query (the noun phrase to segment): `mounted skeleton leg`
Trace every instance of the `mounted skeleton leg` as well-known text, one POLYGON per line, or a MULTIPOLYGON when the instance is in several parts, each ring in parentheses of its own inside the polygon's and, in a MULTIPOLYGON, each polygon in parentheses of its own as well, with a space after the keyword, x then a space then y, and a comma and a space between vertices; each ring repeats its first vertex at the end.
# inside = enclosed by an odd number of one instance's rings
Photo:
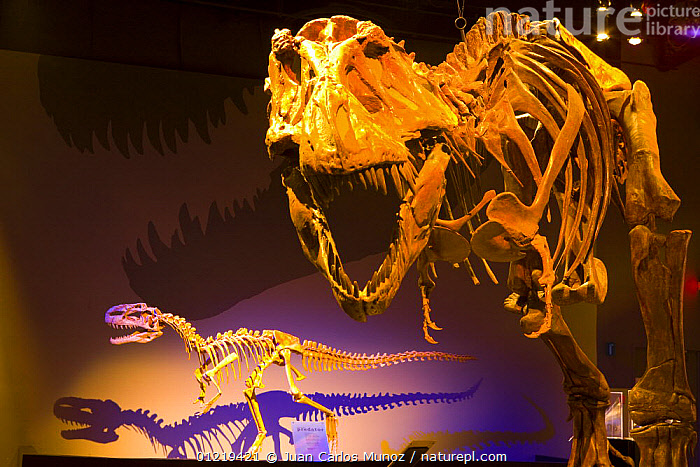
MULTIPOLYGON (((577 82, 578 90, 563 81, 556 86, 566 90, 566 96, 553 94, 554 89, 543 76, 536 73, 537 65, 530 60, 533 66, 521 75, 513 75, 509 81, 508 90, 516 89, 520 83, 520 92, 513 96, 512 107, 535 116, 546 128, 553 145, 546 170, 539 180, 535 152, 528 141, 523 141, 522 129, 511 122, 507 133, 516 144, 518 150, 528 163, 529 172, 524 174, 533 178, 537 190, 529 207, 517 194, 517 190, 506 191, 493 198, 486 211, 489 221, 479 227, 472 237, 472 246, 476 254, 489 260, 511 262, 509 285, 515 293, 505 303, 507 309, 520 313, 523 332, 527 337, 540 337, 556 358, 564 375, 564 385, 574 425, 572 449, 569 462, 570 467, 610 467, 604 418, 609 396, 609 389, 604 377, 582 351, 571 334, 558 307, 551 302, 555 279, 554 263, 547 241, 539 232, 539 224, 545 213, 557 178, 562 175, 565 183, 564 202, 562 206, 562 227, 554 256, 573 255, 573 262, 566 268, 565 279, 585 260, 598 227, 601 201, 605 197, 607 180, 603 180, 603 159, 609 156, 609 147, 602 148, 610 134, 606 133, 609 118, 605 109, 601 109, 599 96, 582 81, 577 82), (518 76, 529 86, 550 94, 552 107, 566 120, 560 129, 552 117, 520 82, 518 76), (578 163, 581 176, 578 200, 573 196, 572 165, 578 163), (584 225, 582 238, 576 244, 574 236, 579 234, 583 213, 588 207, 590 224, 584 225), (594 182, 590 190, 590 205, 586 186, 589 175, 589 160, 594 182), (569 217, 569 206, 573 204, 574 218, 569 217), (587 100, 585 105, 579 89, 587 100)), ((491 152, 500 150, 500 139, 494 138, 491 152)), ((564 62, 561 69, 572 68, 564 62)))
POLYGON ((656 136, 656 119, 653 112, 649 91, 644 83, 637 81, 631 91, 609 93, 608 98, 612 113, 621 126, 627 151, 627 168, 625 213, 627 222, 634 227, 630 233, 632 263, 637 294, 647 337, 647 371, 630 393, 630 408, 632 420, 639 425, 632 433, 640 448, 640 466, 645 467, 686 467, 688 453, 693 451, 697 441, 696 424, 696 402, 690 390, 686 374, 683 329, 683 282, 690 231, 671 231, 668 236, 655 233, 655 217, 670 221, 681 202, 661 174, 659 163, 659 152, 656 136))
POLYGON ((319 410, 325 414, 326 428, 329 445, 331 452, 336 452, 338 440, 337 429, 337 418, 331 410, 320 404, 310 399, 296 386, 295 375, 300 381, 306 377, 300 371, 291 365, 290 361, 291 353, 291 349, 282 349, 279 353, 283 360, 287 377, 290 392, 295 402, 306 404, 319 410))
POLYGON ((208 412, 212 406, 221 395, 221 388, 217 381, 220 372, 239 358, 237 354, 231 353, 223 359, 213 368, 205 371, 206 365, 203 365, 195 370, 195 376, 200 387, 200 395, 193 403, 201 403, 203 407, 202 411, 196 414, 204 414, 208 412), (205 403, 206 389, 206 383, 214 383, 218 393, 205 403))
POLYGON ((632 418, 640 427, 632 431, 632 436, 640 447, 641 459, 640 467, 654 467, 658 466, 687 467, 689 453, 693 451, 697 438, 695 430, 696 414, 696 402, 688 383, 685 366, 682 312, 683 283, 687 251, 691 231, 671 231, 668 236, 655 234, 645 226, 637 226, 630 233, 634 278, 648 342, 647 351, 647 371, 630 392, 630 411, 632 418))
MULTIPOLYGON (((257 399, 254 391, 259 388, 264 388, 262 381, 264 370, 271 364, 284 365, 290 392, 295 402, 306 404, 319 410, 325 414, 328 440, 332 453, 337 449, 337 418, 332 411, 320 404, 310 399, 297 387, 295 378, 301 380, 306 377, 291 364, 291 354, 294 349, 283 347, 276 350, 267 358, 263 359, 247 380, 244 395, 248 403, 255 424, 258 430, 258 434, 248 453, 252 455, 260 451, 263 442, 267 435, 257 399)), ((298 344, 292 344, 292 347, 299 347, 298 344)))
POLYGON ((572 446, 568 466, 573 467, 611 467, 608 455, 609 449, 605 425, 605 411, 609 404, 609 388, 604 376, 584 353, 571 333, 561 313, 560 306, 553 304, 550 315, 546 310, 546 304, 543 300, 544 292, 541 282, 541 259, 536 252, 530 250, 525 258, 511 264, 508 285, 515 292, 506 301, 506 309, 522 316, 520 322, 523 333, 527 336, 535 330, 543 329, 542 322, 547 316, 551 316, 551 324, 546 332, 541 333, 539 337, 551 351, 562 371, 564 377, 563 388, 566 394, 573 426, 572 446))
POLYGON ((552 310, 552 325, 550 330, 540 336, 542 340, 552 352, 560 365, 564 378, 563 388, 568 397, 568 403, 573 426, 572 448, 568 467, 600 466, 611 466, 608 456, 609 447, 605 424, 605 412, 609 404, 609 387, 603 375, 588 358, 576 342, 563 318, 559 307, 555 305, 552 310))
POLYGON ((259 364, 253 371, 251 375, 245 382, 246 388, 243 392, 245 398, 249 406, 253 420, 257 428, 258 433, 253 444, 247 452, 251 456, 259 452, 267 434, 262 417, 257 399, 256 400, 255 390, 264 388, 262 382, 263 372, 270 364, 275 363, 279 364, 280 360, 278 351, 274 351, 273 353, 262 358, 259 364))

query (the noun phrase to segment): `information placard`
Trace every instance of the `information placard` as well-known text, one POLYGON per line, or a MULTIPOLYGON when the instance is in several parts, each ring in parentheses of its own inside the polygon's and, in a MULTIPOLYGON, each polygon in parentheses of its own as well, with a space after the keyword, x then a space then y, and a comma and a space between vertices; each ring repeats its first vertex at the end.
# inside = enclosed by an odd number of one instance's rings
POLYGON ((291 421, 292 434, 296 455, 297 457, 310 455, 310 459, 319 460, 322 453, 326 455, 330 452, 326 430, 326 425, 324 421, 313 422, 311 421, 291 421))

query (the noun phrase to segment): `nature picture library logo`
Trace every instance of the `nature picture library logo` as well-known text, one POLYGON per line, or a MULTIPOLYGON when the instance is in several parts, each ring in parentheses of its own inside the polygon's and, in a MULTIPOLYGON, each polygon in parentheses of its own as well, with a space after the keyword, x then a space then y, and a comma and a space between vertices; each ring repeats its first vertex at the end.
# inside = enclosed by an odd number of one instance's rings
MULTIPOLYGON (((556 25, 560 23, 573 34, 595 35, 599 40, 605 40, 613 27, 625 36, 634 37, 642 35, 655 36, 673 35, 700 39, 700 6, 645 4, 639 9, 631 6, 617 10, 608 4, 602 4, 597 8, 576 8, 568 7, 562 8, 555 6, 554 1, 548 0, 541 11, 531 7, 520 8, 517 13, 530 17, 513 24, 513 17, 507 16, 505 27, 526 30, 533 34, 541 33, 541 22, 547 20, 556 20, 546 25, 546 33, 556 35, 556 25)), ((502 7, 486 9, 486 15, 498 11, 512 13, 509 9, 502 7)))

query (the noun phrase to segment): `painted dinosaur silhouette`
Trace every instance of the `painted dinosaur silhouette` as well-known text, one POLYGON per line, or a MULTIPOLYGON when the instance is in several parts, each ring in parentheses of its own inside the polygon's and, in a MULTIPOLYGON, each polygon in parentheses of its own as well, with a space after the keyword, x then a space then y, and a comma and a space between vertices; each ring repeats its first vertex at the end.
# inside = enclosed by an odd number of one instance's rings
POLYGON ((417 440, 430 440, 435 441, 431 451, 437 453, 449 453, 471 449, 483 450, 488 447, 499 446, 510 446, 517 443, 534 443, 543 444, 554 436, 555 432, 553 424, 544 410, 535 404, 530 398, 523 396, 541 416, 544 426, 536 432, 516 432, 508 430, 504 431, 479 431, 473 430, 426 432, 417 432, 409 435, 399 449, 392 449, 384 439, 381 444, 382 453, 389 454, 402 452, 410 442, 417 440))
MULTIPOLYGON (((82 153, 93 154, 101 148, 126 158, 137 158, 152 148, 165 157, 180 153, 183 146, 198 139, 211 144, 214 131, 241 115, 251 118, 264 113, 264 104, 246 103, 245 95, 262 85, 263 68, 260 80, 200 75, 109 63, 47 56, 40 56, 37 67, 41 104, 66 144, 82 153), (225 103, 229 98, 236 109, 226 108, 225 103)), ((288 281, 313 273, 315 269, 300 255, 286 255, 286 268, 276 268, 280 251, 297 251, 298 238, 286 218, 287 208, 279 168, 270 173, 270 184, 258 186, 258 194, 249 199, 239 197, 233 188, 231 203, 211 203, 208 213, 194 213, 184 201, 179 211, 172 211, 172 217, 180 222, 177 231, 165 231, 153 221, 143 226, 148 235, 129 244, 121 261, 132 290, 146 302, 156 303, 197 320, 214 316, 263 291, 288 281), (245 269, 230 266, 236 264, 248 264, 245 269)), ((362 247, 347 252, 347 261, 382 251, 384 245, 369 235, 358 240, 362 247)), ((260 153, 232 153, 231 157, 258 166, 264 152, 261 130, 260 153)), ((351 220, 340 218, 339 230, 348 230, 351 220)), ((386 225, 382 238, 390 236, 392 226, 386 225)), ((388 203, 375 199, 376 207, 388 203)))
MULTIPOLYGON (((287 219, 288 207, 281 181, 281 169, 276 169, 270 175, 269 187, 258 192, 251 203, 234 201, 231 207, 223 207, 213 202, 205 219, 190 213, 187 204, 182 205, 178 214, 179 228, 172 232, 162 232, 152 221, 147 225, 147 238, 136 240, 136 248, 126 248, 122 264, 132 290, 147 303, 157 303, 165 309, 176 310, 194 320, 214 316, 232 307, 242 300, 252 297, 270 288, 313 273, 316 269, 301 255, 285 255, 285 268, 278 267, 281 251, 298 251, 298 237, 287 219), (245 268, 231 267, 238 264, 246 264, 245 268)), ((359 260, 368 255, 381 252, 384 248, 383 239, 390 237, 392 224, 376 222, 374 230, 362 232, 352 228, 355 217, 340 215, 333 219, 341 232, 353 232, 353 241, 347 243, 345 254, 347 261, 359 260)), ((392 201, 385 196, 371 199, 377 215, 393 210, 392 201)), ((338 205, 338 211, 346 210, 349 206, 338 205)))
MULTIPOLYGON (((103 444, 115 442, 119 437, 116 430, 121 427, 136 430, 144 435, 156 450, 163 449, 169 458, 187 458, 187 453, 202 452, 207 449, 228 452, 245 452, 251 445, 258 434, 246 402, 217 406, 205 414, 189 417, 181 421, 166 425, 156 414, 142 409, 133 410, 123 409, 114 401, 73 397, 65 397, 57 400, 54 405, 54 415, 63 422, 77 426, 73 429, 61 430, 61 436, 65 439, 81 439, 103 444)), ((479 388, 480 380, 465 391, 448 393, 443 392, 437 393, 366 394, 355 393, 333 394, 313 393, 310 397, 326 406, 338 416, 348 416, 395 409, 400 407, 430 404, 450 404, 471 399, 479 388)), ((321 413, 318 409, 293 402, 286 391, 273 390, 258 394, 260 403, 275 409, 262 413, 268 436, 273 439, 276 455, 281 456, 281 440, 283 435, 293 444, 291 433, 279 423, 284 418, 293 418, 297 420, 321 420, 321 413)))
POLYGON ((235 201, 231 208, 212 203, 207 218, 203 219, 190 213, 187 204, 183 204, 178 214, 179 228, 173 232, 160 232, 152 221, 147 226, 147 239, 137 239, 135 249, 126 249, 122 264, 132 290, 146 302, 157 303, 164 308, 176 310, 194 320, 214 316, 232 307, 239 302, 280 284, 312 273, 314 269, 301 255, 291 255, 286 260, 287 268, 273 267, 279 260, 279 251, 293 251, 297 243, 296 234, 283 217, 287 209, 284 199, 279 170, 272 173, 269 188, 259 192, 251 203, 235 201), (246 263, 246 268, 232 266, 246 263))
POLYGON ((204 142, 211 143, 211 129, 226 123, 225 100, 230 99, 242 114, 249 113, 243 96, 246 89, 249 94, 259 82, 252 79, 210 76, 205 80, 196 73, 174 73, 168 70, 48 56, 39 57, 37 73, 40 84, 41 103, 67 145, 83 152, 94 153, 94 141, 108 151, 113 147, 126 159, 135 154, 144 154, 144 141, 163 156, 167 151, 178 153, 177 139, 186 144, 192 135, 190 125, 204 142))

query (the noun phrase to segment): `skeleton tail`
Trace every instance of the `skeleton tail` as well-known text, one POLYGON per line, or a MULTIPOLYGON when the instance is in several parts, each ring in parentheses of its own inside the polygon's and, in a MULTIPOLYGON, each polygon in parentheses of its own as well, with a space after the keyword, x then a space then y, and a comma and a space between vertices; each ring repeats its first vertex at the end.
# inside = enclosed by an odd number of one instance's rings
POLYGON ((502 446, 510 447, 517 444, 543 444, 554 437, 556 433, 555 427, 546 412, 529 398, 523 396, 541 416, 544 425, 540 430, 532 432, 463 430, 457 431, 416 432, 405 438, 402 446, 395 450, 391 448, 385 439, 381 444, 382 454, 401 453, 413 440, 428 440, 435 441, 431 452, 449 453, 471 449, 483 450, 489 447, 502 446))
POLYGON ((303 366, 308 371, 316 370, 327 371, 339 369, 352 371, 372 369, 406 362, 432 360, 460 362, 476 359, 470 356, 431 351, 408 351, 395 354, 375 354, 371 355, 345 352, 311 341, 306 340, 303 344, 303 366))

